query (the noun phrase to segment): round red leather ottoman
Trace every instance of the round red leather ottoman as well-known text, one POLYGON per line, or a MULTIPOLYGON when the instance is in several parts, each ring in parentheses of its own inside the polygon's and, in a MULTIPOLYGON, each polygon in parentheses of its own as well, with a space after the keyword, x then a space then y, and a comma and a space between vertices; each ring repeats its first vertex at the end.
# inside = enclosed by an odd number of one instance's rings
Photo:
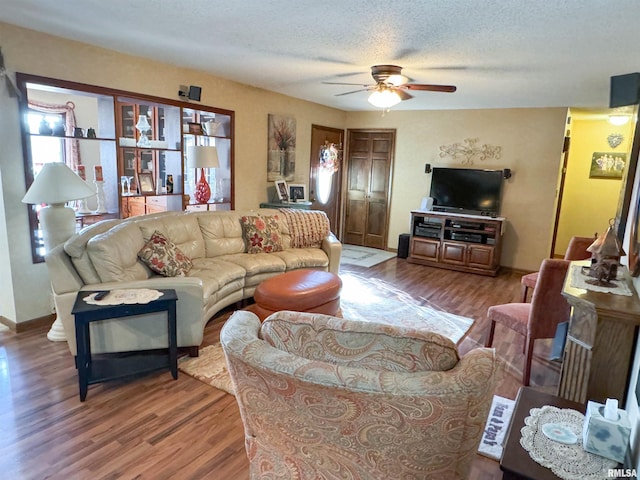
POLYGON ((268 279, 259 284, 254 293, 255 304, 251 306, 250 310, 257 314, 262 321, 274 312, 284 310, 319 313, 331 315, 336 315, 340 309, 340 294, 342 286, 342 282, 339 276, 329 272, 309 269, 301 269, 281 274, 268 279))

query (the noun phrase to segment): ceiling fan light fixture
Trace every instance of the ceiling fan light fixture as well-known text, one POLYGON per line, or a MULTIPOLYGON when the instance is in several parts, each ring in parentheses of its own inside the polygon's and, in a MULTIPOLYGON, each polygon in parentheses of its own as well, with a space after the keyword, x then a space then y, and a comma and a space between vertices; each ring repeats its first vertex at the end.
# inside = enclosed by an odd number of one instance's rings
POLYGON ((401 102, 401 98, 394 90, 387 88, 379 88, 374 91, 368 98, 369 103, 379 108, 388 109, 392 107, 401 102))
POLYGON ((385 83, 396 86, 399 86, 408 83, 410 79, 404 75, 400 74, 392 74, 394 75, 390 75, 385 79, 385 83))

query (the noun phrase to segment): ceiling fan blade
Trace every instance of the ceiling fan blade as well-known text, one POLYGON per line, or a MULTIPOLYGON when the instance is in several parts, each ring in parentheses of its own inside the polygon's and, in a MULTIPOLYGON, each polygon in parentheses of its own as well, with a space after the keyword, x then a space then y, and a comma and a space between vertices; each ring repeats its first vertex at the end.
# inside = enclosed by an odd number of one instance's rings
POLYGON ((400 88, 393 89, 398 95, 402 101, 407 100, 413 98, 413 95, 412 95, 408 93, 404 90, 400 88))
POLYGON ((451 93, 456 91, 458 87, 451 85, 440 85, 418 84, 405 84, 400 86, 409 90, 433 91, 440 92, 444 92, 451 93))
POLYGON ((358 86, 367 87, 371 86, 369 84, 355 83, 335 82, 328 82, 324 81, 320 83, 331 85, 345 85, 358 86))
POLYGON ((364 89, 360 89, 342 93, 337 94, 334 96, 342 96, 351 94, 359 92, 366 91, 370 90, 372 88, 362 88, 364 89))

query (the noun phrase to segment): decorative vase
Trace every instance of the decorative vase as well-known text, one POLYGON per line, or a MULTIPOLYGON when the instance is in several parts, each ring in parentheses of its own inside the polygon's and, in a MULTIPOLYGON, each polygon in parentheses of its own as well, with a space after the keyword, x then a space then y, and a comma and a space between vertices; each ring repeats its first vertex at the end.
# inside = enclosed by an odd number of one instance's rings
POLYGON ((201 175, 196 186, 196 189, 194 193, 194 197, 197 203, 202 204, 208 203, 209 198, 210 200, 211 192, 210 187, 206 179, 204 169, 203 167, 201 170, 201 175))
POLYGON ((47 122, 45 118, 42 118, 42 119, 39 126, 39 130, 38 130, 40 135, 50 135, 54 132, 50 126, 48 120, 47 122))
POLYGON ((61 120, 60 120, 54 125, 53 130, 53 135, 58 136, 65 136, 65 126, 61 120))
POLYGON ((107 209, 105 207, 104 181, 94 180, 94 183, 96 187, 97 201, 97 208, 95 213, 107 213, 107 209))
POLYGON ((288 172, 288 164, 287 166, 288 158, 286 149, 281 149, 280 152, 280 167, 279 169, 281 176, 286 177, 288 172))
POLYGON ((207 136, 213 136, 220 135, 220 134, 219 130, 222 125, 222 123, 220 122, 212 121, 208 121, 203 123, 203 127, 205 132, 207 136))

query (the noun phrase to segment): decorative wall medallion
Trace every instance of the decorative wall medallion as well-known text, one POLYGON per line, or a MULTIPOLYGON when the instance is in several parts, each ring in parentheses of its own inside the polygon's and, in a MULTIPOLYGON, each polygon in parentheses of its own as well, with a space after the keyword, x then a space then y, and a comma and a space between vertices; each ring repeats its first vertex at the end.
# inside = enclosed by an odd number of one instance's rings
POLYGON ((607 139, 608 143, 611 148, 615 148, 617 147, 621 144, 624 139, 623 135, 619 133, 611 133, 613 134, 608 135, 607 139))
POLYGON ((455 143, 451 145, 444 145, 440 146, 440 157, 451 156, 454 160, 463 157, 461 164, 465 164, 472 165, 475 156, 479 156, 479 160, 492 159, 499 159, 501 156, 501 147, 485 144, 484 143, 481 148, 476 145, 478 138, 468 138, 464 140, 464 144, 459 143, 455 143))

